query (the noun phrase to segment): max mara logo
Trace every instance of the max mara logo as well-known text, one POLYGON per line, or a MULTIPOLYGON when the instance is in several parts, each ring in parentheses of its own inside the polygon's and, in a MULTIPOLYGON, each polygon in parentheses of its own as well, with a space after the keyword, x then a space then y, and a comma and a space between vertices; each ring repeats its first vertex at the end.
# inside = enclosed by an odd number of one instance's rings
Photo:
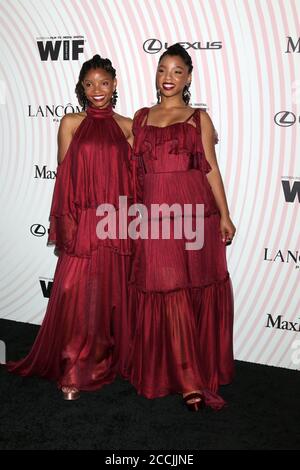
POLYGON ((269 328, 274 328, 282 330, 286 330, 296 332, 300 332, 300 323, 296 322, 282 320, 283 316, 279 315, 275 318, 273 318, 271 314, 267 314, 267 323, 265 326, 269 328))

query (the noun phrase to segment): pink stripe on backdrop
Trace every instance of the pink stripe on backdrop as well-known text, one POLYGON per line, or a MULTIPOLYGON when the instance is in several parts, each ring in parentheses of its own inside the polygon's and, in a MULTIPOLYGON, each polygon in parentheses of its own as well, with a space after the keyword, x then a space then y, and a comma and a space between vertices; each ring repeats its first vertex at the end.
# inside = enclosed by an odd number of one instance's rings
MULTIPOLYGON (((239 280, 236 286, 236 291, 240 290, 240 284, 247 282, 250 289, 255 289, 255 298, 264 297, 264 292, 265 282, 262 282, 260 286, 256 285, 255 281, 257 274, 257 266, 253 264, 253 255, 257 248, 257 241, 260 239, 261 233, 253 233, 253 228, 249 225, 253 219, 258 230, 262 227, 266 215, 267 201, 268 193, 264 191, 263 198, 263 203, 258 207, 258 202, 256 198, 253 199, 253 204, 249 215, 247 231, 247 245, 248 256, 244 262, 245 270, 239 273, 239 280), (248 277, 252 271, 251 278, 248 277)), ((263 96, 264 91, 262 87, 263 81, 263 71, 261 67, 259 51, 267 65, 267 73, 271 73, 271 64, 267 57, 264 48, 259 48, 262 42, 268 45, 268 38, 264 30, 263 19, 259 16, 260 22, 255 22, 248 2, 244 2, 250 28, 251 31, 255 31, 253 38, 254 47, 256 52, 256 63, 251 65, 257 71, 259 88, 258 88, 260 108, 252 111, 257 113, 258 118, 265 115, 263 106, 265 98, 263 96)), ((248 300, 248 291, 244 295, 240 300, 240 305, 246 305, 244 318, 240 317, 239 322, 236 326, 235 336, 238 338, 241 334, 243 338, 243 342, 235 352, 243 358, 243 350, 251 347, 250 339, 252 336, 253 328, 261 314, 253 315, 253 312, 257 311, 257 306, 255 309, 256 298, 249 305, 248 300)), ((259 149, 259 160, 256 180, 253 184, 255 194, 260 195, 259 187, 260 188, 262 169, 263 143, 266 133, 266 123, 263 119, 259 121, 261 124, 261 133, 259 149)), ((268 96, 268 100, 271 104, 270 108, 273 109, 274 91, 272 82, 270 85, 270 92, 268 96)), ((270 154, 274 155, 273 140, 270 144, 270 154)), ((268 272, 265 270, 264 281, 268 276, 268 272)), ((254 3, 252 3, 253 10, 256 11, 254 3)), ((259 330, 254 329, 255 332, 259 330)))
MULTIPOLYGON (((298 313, 296 311, 292 312, 290 308, 290 300, 296 292, 296 288, 299 287, 299 281, 295 275, 293 286, 292 288, 291 284, 290 274, 289 270, 284 278, 284 283, 281 284, 279 274, 273 278, 273 281, 270 286, 269 291, 265 292, 266 299, 261 310, 261 315, 265 314, 264 308, 269 298, 272 298, 272 294, 277 293, 273 297, 273 304, 275 307, 280 304, 282 293, 286 286, 291 286, 292 290, 285 303, 281 306, 281 311, 275 313, 284 315, 288 313, 286 320, 291 319, 298 313)), ((261 348, 255 351, 254 360, 258 361, 263 356, 268 363, 272 363, 272 359, 276 352, 286 344, 286 352, 287 354, 294 339, 294 335, 291 334, 288 342, 285 334, 278 335, 278 341, 275 340, 275 335, 272 343, 272 347, 266 342, 261 348)), ((283 22, 283 29, 279 23, 280 19, 276 20, 273 3, 268 1, 269 5, 270 20, 274 28, 274 43, 277 50, 282 51, 282 31, 290 31, 285 12, 284 4, 279 4, 280 12, 280 17, 283 22)), ((293 250, 292 241, 297 218, 293 216, 289 229, 282 232, 278 229, 276 239, 274 244, 276 248, 283 245, 287 250, 290 246, 293 250), (282 238, 283 234, 286 239, 284 243, 282 238)), ((281 218, 279 227, 287 227, 286 223, 288 212, 286 205, 283 202, 283 195, 281 191, 277 192, 278 197, 273 202, 272 216, 281 206, 281 218)), ((279 69, 281 72, 281 85, 280 90, 284 89, 284 82, 289 82, 291 87, 293 74, 291 60, 288 61, 289 71, 289 76, 283 62, 283 53, 281 51, 280 57, 279 69)), ((278 168, 278 185, 280 185, 280 178, 282 177, 285 160, 288 147, 287 142, 287 133, 284 133, 284 140, 281 138, 281 147, 279 155, 280 161, 280 165, 278 168)), ((291 155, 289 169, 289 174, 293 174, 293 165, 296 155, 291 155)), ((283 96, 284 100, 282 104, 284 108, 287 101, 287 97, 283 96)), ((294 152, 295 147, 293 144, 289 151, 294 152)), ((294 131, 293 136, 294 144, 296 134, 294 131)), ((271 221, 268 229, 271 229, 271 221)))

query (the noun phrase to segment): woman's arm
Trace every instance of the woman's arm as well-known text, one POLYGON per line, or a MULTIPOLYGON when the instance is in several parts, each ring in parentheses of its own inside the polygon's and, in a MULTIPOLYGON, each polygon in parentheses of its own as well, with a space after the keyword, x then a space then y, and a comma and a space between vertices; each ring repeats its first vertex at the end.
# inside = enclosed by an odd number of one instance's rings
POLYGON ((118 114, 119 113, 114 113, 114 118, 124 135, 127 141, 132 148, 133 144, 133 139, 132 126, 132 122, 133 122, 131 118, 128 118, 118 114))
POLYGON ((133 141, 132 124, 133 122, 131 118, 124 118, 123 121, 123 128, 125 136, 128 142, 131 147, 133 146, 133 141))
POLYGON ((211 187, 218 207, 221 215, 221 221, 220 228, 222 235, 222 241, 231 241, 235 233, 236 229, 231 220, 223 183, 216 157, 215 150, 215 130, 210 117, 206 111, 200 111, 200 121, 202 138, 202 142, 206 159, 209 163, 212 169, 206 176, 211 187))
POLYGON ((61 120, 58 132, 58 153, 57 157, 58 161, 58 164, 61 164, 64 159, 73 137, 73 136, 78 124, 78 117, 73 114, 66 114, 61 120))

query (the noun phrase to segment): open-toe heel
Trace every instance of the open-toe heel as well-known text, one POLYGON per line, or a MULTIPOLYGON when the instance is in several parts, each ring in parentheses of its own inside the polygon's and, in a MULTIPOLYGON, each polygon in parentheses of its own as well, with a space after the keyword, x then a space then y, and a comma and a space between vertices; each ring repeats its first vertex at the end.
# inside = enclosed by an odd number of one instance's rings
POLYGON ((73 387, 69 387, 65 386, 66 387, 62 387, 63 399, 66 400, 77 400, 80 396, 79 390, 77 388, 73 387))
POLYGON ((184 402, 190 412, 191 411, 195 412, 198 411, 204 407, 204 402, 203 395, 199 392, 191 392, 183 397, 184 402))

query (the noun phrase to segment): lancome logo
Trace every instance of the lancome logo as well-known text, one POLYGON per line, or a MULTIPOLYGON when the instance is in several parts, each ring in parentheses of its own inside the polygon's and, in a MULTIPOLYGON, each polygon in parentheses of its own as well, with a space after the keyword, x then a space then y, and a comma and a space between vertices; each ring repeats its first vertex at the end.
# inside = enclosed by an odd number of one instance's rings
POLYGON ((294 265, 296 269, 299 269, 299 265, 300 259, 299 250, 276 250, 268 248, 264 248, 264 261, 275 262, 286 263, 294 265))
POLYGON ((51 117, 57 120, 57 118, 62 118, 65 114, 81 112, 81 108, 77 105, 73 106, 70 102, 66 105, 37 105, 37 106, 29 104, 28 107, 28 117, 32 118, 39 117, 47 117, 45 118, 51 117))

